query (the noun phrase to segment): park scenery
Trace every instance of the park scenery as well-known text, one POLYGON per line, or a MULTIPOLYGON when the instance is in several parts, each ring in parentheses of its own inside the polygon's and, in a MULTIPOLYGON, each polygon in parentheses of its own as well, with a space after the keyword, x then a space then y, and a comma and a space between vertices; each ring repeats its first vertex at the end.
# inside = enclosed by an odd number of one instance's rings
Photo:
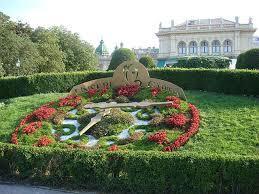
MULTIPOLYGON (((155 57, 149 53, 139 57, 136 50, 126 48, 121 44, 120 48, 116 47, 110 56, 103 40, 96 49, 77 34, 59 26, 33 28, 29 24, 14 20, 0 11, 0 179, 4 180, 73 190, 96 191, 112 193, 242 193, 259 194, 259 48, 250 48, 237 55, 234 51, 234 40, 221 41, 220 46, 209 44, 195 44, 185 45, 182 40, 176 48, 178 53, 176 59, 161 57, 165 53, 159 52, 155 57), (192 48, 195 55, 188 55, 192 48), (221 49, 223 53, 213 54, 221 49)), ((160 26, 157 35, 160 39, 166 29, 160 26)), ((160 51, 164 47, 160 45, 160 51)))

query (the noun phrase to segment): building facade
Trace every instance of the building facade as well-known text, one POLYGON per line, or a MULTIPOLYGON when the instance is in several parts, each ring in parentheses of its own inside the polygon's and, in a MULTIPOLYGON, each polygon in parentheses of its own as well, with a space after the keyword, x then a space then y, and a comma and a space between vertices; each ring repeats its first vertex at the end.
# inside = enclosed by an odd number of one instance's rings
POLYGON ((138 60, 142 57, 145 56, 149 56, 153 58, 155 61, 157 58, 159 53, 159 49, 154 47, 150 48, 152 47, 147 47, 149 48, 137 48, 139 49, 132 48, 132 50, 136 56, 136 57, 138 60))
POLYGON ((249 18, 248 24, 243 24, 239 23, 239 17, 235 17, 235 21, 231 21, 221 18, 211 19, 189 20, 183 23, 178 25, 174 25, 174 20, 171 21, 171 27, 164 28, 160 22, 159 30, 156 34, 159 40, 159 45, 158 66, 163 67, 161 66, 171 65, 176 63, 178 57, 185 56, 224 56, 232 58, 236 58, 239 54, 254 47, 253 33, 257 30, 253 27, 252 18, 249 18))

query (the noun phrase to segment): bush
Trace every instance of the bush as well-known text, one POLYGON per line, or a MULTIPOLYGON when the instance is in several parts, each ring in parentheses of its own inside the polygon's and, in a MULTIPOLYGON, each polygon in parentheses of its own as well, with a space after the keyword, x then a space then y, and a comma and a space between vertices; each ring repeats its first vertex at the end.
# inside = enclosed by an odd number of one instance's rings
POLYGON ((255 48, 257 49, 252 49, 247 51, 244 53, 242 53, 238 56, 237 61, 236 68, 239 69, 259 69, 259 48, 255 48))
POLYGON ((231 59, 224 57, 215 57, 217 56, 211 57, 201 57, 194 56, 190 57, 182 57, 178 59, 178 62, 172 67, 189 68, 228 68, 230 64, 231 59))
POLYGON ((0 177, 37 182, 44 184, 72 188, 99 189, 97 190, 116 191, 138 193, 245 193, 254 194, 258 193, 259 187, 259 158, 255 156, 254 157, 231 155, 217 155, 187 154, 183 152, 168 153, 144 152, 126 152, 86 151, 78 149, 41 148, 11 145, 0 143, 0 177))
POLYGON ((129 49, 125 48, 121 48, 119 49, 114 51, 113 55, 112 53, 112 58, 110 64, 108 68, 108 70, 115 70, 122 62, 130 60, 134 60, 135 58, 135 54, 129 49))
POLYGON ((2 65, 1 60, 0 63, 0 77, 3 77, 5 75, 5 71, 2 65))
POLYGON ((139 60, 139 62, 143 64, 146 68, 155 68, 156 66, 153 60, 150 56, 143 56, 145 57, 141 57, 139 60))
MULTIPOLYGON (((189 69, 167 68, 155 69, 149 70, 150 77, 166 80, 173 83, 181 87, 185 90, 198 90, 218 92, 228 94, 257 95, 259 95, 259 84, 254 84, 259 82, 259 71, 245 70, 226 70, 204 69, 189 69)), ((23 96, 41 93, 62 92, 69 92, 72 88, 72 87, 81 83, 95 79, 108 77, 112 77, 113 72, 73 72, 69 73, 61 73, 39 74, 21 77, 8 77, 0 78, 0 98, 7 98, 19 96, 23 96)))

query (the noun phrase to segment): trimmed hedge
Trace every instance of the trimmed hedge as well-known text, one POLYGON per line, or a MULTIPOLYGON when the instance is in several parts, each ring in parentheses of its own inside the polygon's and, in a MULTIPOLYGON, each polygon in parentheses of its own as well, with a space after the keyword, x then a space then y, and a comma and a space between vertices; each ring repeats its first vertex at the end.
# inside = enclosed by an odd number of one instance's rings
MULTIPOLYGON (((255 95, 259 95, 259 71, 247 70, 227 70, 205 69, 189 69, 167 68, 161 69, 153 69, 149 71, 151 77, 157 78, 169 81, 181 87, 185 90, 200 90, 218 92, 228 94, 255 95)), ((60 92, 69 92, 73 86, 77 85, 83 82, 98 78, 111 77, 114 72, 108 71, 110 72, 82 72, 64 73, 40 74, 24 77, 8 77, 0 79, 0 98, 6 98, 30 95, 39 93, 60 92)))
POLYGON ((177 63, 172 66, 172 67, 185 68, 228 68, 231 60, 229 58, 216 56, 190 56, 188 57, 183 57, 179 58, 177 63))
POLYGON ((239 69, 259 69, 259 48, 254 48, 256 49, 251 49, 245 52, 240 54, 237 59, 236 68, 239 69))
POLYGON ((118 191, 138 193, 245 193, 254 194, 259 192, 259 157, 248 157, 233 155, 208 155, 204 156, 195 154, 186 154, 182 152, 169 153, 145 152, 100 152, 77 150, 64 150, 56 148, 40 148, 23 146, 9 145, 0 143, 0 174, 2 178, 14 178, 17 180, 24 180, 32 182, 39 182, 46 185, 79 188, 94 189, 110 191, 118 191))

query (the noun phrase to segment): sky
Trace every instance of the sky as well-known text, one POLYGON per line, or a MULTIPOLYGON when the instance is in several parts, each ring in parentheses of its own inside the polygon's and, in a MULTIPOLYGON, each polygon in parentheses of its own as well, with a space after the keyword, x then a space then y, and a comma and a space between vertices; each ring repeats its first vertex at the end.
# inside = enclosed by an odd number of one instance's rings
MULTIPOLYGON (((125 48, 133 48, 158 47, 158 39, 155 34, 158 30, 160 21, 163 27, 169 27, 171 19, 174 19, 175 24, 181 23, 188 19, 196 19, 217 18, 221 17, 234 21, 235 16, 239 16, 240 23, 248 23, 249 16, 253 18, 253 22, 255 27, 259 28, 259 0, 253 0, 240 1, 236 0, 169 0, 0 0, 0 11, 10 16, 15 21, 20 20, 23 22, 28 23, 35 28, 38 26, 49 27, 55 25, 64 25, 67 29, 79 34, 81 38, 85 40, 96 48, 102 38, 111 53, 115 46, 123 42, 125 48)), ((259 36, 259 30, 254 34, 259 36)))

